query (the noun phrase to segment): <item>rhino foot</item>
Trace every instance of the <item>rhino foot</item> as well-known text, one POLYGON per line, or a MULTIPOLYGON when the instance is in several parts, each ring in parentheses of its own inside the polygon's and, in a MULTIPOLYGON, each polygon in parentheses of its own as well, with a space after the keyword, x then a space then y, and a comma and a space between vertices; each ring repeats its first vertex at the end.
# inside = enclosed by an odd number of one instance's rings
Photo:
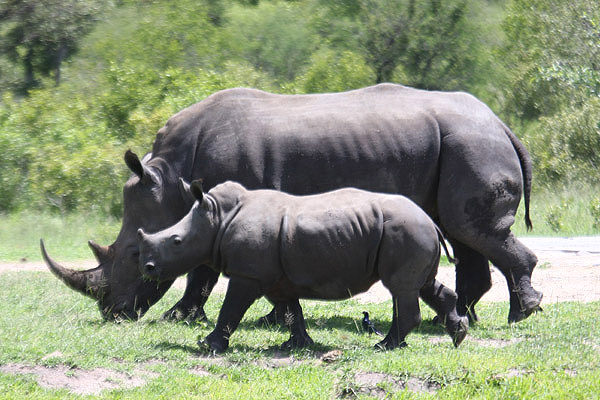
MULTIPOLYGON (((538 311, 542 311, 540 305, 543 295, 543 293, 532 288, 527 295, 521 295, 519 305, 515 307, 512 301, 508 318, 508 323, 515 323, 524 320, 532 314, 538 311)), ((517 292, 517 296, 519 295, 517 292)))
POLYGON ((388 337, 386 337, 380 342, 378 343, 373 347, 377 350, 392 350, 396 348, 403 348, 408 346, 406 342, 403 339, 402 341, 398 341, 388 337))
POLYGON ((229 344, 229 340, 213 332, 213 333, 209 334, 205 339, 201 339, 197 342, 199 347, 215 353, 221 353, 225 352, 228 348, 229 344))
POLYGON ((463 316, 457 321, 453 324, 448 324, 447 328, 446 328, 452 339, 454 347, 458 347, 462 342, 465 338, 467 334, 469 325, 469 319, 463 316))
POLYGON ((314 341, 306 334, 299 334, 291 336, 290 339, 283 343, 280 347, 281 350, 288 350, 302 348, 307 347, 314 344, 314 341))
POLYGON ((203 308, 195 306, 188 307, 179 303, 175 304, 171 309, 164 313, 161 319, 169 321, 178 322, 183 321, 191 323, 196 323, 208 320, 203 308))

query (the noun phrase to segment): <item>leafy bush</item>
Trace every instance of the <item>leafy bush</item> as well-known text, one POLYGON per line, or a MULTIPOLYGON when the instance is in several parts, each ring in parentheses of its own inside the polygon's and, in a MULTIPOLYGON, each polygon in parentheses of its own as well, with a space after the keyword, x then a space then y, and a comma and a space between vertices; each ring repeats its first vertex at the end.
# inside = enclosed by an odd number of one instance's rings
POLYGON ((554 116, 542 118, 539 124, 528 131, 526 137, 536 168, 536 176, 542 183, 550 183, 560 181, 578 180, 593 183, 597 182, 600 178, 600 98, 591 98, 581 108, 570 107, 554 116))
POLYGON ((375 77, 373 72, 366 64, 363 58, 358 54, 348 51, 338 54, 327 48, 315 53, 311 58, 311 63, 304 74, 296 80, 301 92, 307 93, 328 92, 338 92, 367 86, 375 83, 375 77))

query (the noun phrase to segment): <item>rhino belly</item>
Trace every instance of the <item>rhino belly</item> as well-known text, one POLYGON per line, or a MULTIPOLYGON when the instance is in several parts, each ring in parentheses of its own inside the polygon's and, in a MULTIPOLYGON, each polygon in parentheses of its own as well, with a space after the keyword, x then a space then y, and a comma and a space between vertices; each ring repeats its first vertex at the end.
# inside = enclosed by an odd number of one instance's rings
POLYGON ((285 219, 282 228, 282 237, 281 258, 283 275, 301 298, 332 299, 345 299, 367 290, 379 279, 375 264, 377 253, 382 232, 383 218, 379 208, 363 199, 368 196, 363 193, 345 192, 345 198, 341 198, 342 193, 334 192, 329 194, 312 197, 310 201, 304 202, 302 208, 285 219))

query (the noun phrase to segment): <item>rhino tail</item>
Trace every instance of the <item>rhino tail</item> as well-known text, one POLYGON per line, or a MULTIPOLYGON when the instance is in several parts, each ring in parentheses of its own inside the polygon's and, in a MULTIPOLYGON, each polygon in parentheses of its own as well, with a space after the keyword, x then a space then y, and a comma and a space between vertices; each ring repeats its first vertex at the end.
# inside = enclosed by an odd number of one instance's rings
POLYGON ((532 162, 530 154, 523 144, 511 130, 504 124, 504 129, 506 134, 510 140, 519 158, 524 182, 524 190, 525 220, 526 227, 528 231, 532 231, 532 223, 530 217, 529 204, 530 206, 530 198, 532 182, 532 162))
POLYGON ((451 256, 447 246, 445 237, 440 229, 437 225, 435 225, 438 236, 438 239, 442 246, 449 262, 456 265, 458 263, 458 259, 451 256))

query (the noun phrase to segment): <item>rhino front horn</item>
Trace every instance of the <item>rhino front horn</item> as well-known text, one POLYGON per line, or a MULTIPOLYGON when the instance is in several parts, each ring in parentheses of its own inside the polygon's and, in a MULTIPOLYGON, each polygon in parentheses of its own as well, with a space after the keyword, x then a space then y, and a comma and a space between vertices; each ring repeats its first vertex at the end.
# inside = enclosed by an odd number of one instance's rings
POLYGON ((53 273, 69 287, 96 300, 99 300, 101 296, 102 280, 102 269, 99 267, 86 271, 69 269, 62 266, 53 260, 47 253, 42 239, 40 240, 40 244, 42 255, 51 272, 53 273))

